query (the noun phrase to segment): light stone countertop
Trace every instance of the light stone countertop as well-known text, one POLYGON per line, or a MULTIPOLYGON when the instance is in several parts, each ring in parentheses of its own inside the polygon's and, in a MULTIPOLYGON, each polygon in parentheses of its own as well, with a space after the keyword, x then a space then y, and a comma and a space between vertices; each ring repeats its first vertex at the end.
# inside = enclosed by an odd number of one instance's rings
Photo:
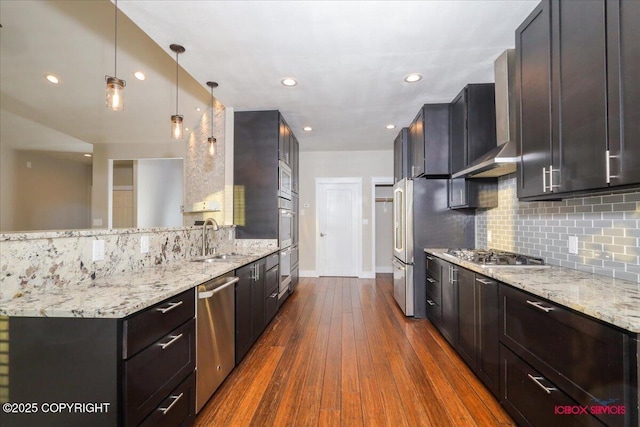
POLYGON ((597 319, 634 333, 640 333, 640 283, 617 279, 566 268, 548 265, 543 267, 482 267, 446 254, 446 249, 437 249, 425 248, 424 252, 510 285, 597 319))
POLYGON ((70 285, 60 289, 22 294, 0 302, 0 316, 29 317, 72 317, 95 318, 123 318, 228 272, 278 251, 278 248, 243 250, 244 257, 231 260, 208 262, 177 261, 163 265, 97 279, 88 284, 70 285))

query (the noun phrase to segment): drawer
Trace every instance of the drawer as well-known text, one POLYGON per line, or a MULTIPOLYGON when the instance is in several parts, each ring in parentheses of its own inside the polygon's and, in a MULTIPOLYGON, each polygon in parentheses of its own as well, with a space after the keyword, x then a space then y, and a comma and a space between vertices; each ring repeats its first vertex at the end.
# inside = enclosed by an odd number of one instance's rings
POLYGON ((124 362, 124 402, 127 425, 137 425, 159 405, 165 400, 169 393, 185 379, 195 368, 195 319, 189 321, 160 339, 128 361, 124 362))
POLYGON ((196 384, 195 373, 192 373, 161 402, 158 406, 142 423, 140 427, 184 427, 191 426, 195 419, 195 404, 196 384))
POLYGON ((278 310, 278 289, 277 287, 270 292, 266 294, 265 303, 265 318, 267 325, 273 318, 278 310))
POLYGON ((279 251, 275 253, 270 255, 266 258, 266 270, 269 270, 275 266, 279 265, 279 251))
POLYGON ((441 329, 441 323, 442 319, 441 306, 437 303, 428 297, 427 299, 426 312, 427 317, 432 324, 439 330, 441 329))
POLYGON ((442 287, 440 281, 430 276, 428 270, 425 278, 427 298, 433 301, 438 304, 441 304, 441 297, 442 287))
POLYGON ((547 426, 551 427, 586 426, 605 426, 589 413, 575 414, 570 413, 574 411, 579 412, 580 405, 540 373, 504 346, 501 346, 500 353, 503 376, 500 393, 501 403, 518 424, 522 426, 547 426))
POLYGON ((280 275, 279 272, 279 266, 275 266, 274 268, 270 269, 266 272, 265 285, 265 297, 268 297, 273 291, 277 292, 278 291, 280 275))
POLYGON ((441 281, 441 270, 442 262, 438 258, 434 256, 429 254, 425 254, 425 263, 427 274, 431 276, 434 280, 441 281))
POLYGON ((191 289, 187 291, 175 296, 133 315, 123 321, 123 358, 128 359, 146 347, 182 324, 195 316, 195 290, 191 289))
MULTIPOLYGON (((503 322, 500 341, 583 405, 591 405, 595 402, 613 399, 629 404, 629 337, 620 331, 546 300, 503 284, 499 288, 503 322)), ((609 425, 622 425, 624 416, 602 416, 609 425)))

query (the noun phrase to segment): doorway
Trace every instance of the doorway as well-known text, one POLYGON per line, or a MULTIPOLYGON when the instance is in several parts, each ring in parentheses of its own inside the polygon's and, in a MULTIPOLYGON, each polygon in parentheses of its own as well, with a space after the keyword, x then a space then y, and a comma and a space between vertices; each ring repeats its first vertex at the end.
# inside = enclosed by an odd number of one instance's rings
POLYGON ((316 243, 316 266, 318 274, 323 276, 359 277, 361 268, 361 242, 362 230, 361 226, 362 210, 362 178, 316 178, 316 204, 317 208, 316 243))
POLYGON ((394 179, 391 177, 373 177, 372 180, 372 217, 372 262, 374 277, 376 273, 392 273, 393 271, 391 260, 393 256, 393 189, 394 179))

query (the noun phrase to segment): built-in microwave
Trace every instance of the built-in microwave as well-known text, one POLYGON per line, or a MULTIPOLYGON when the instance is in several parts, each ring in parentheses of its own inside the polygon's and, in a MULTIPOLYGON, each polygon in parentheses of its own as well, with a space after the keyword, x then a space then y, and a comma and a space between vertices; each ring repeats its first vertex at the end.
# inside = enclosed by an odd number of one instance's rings
POLYGON ((282 198, 278 198, 279 218, 279 244, 280 248, 286 248, 292 245, 294 221, 295 212, 292 209, 292 201, 282 198))
POLYGON ((292 196, 292 173, 291 169, 287 164, 282 161, 279 161, 279 183, 278 196, 287 200, 291 200, 292 196))

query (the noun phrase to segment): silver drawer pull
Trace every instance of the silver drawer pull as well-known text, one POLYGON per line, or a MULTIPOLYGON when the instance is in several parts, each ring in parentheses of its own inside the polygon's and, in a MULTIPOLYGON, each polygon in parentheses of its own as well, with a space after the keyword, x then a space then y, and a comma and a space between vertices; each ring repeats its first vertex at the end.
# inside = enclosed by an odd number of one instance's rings
POLYGON ((434 306, 436 304, 431 300, 427 300, 427 302, 430 306, 434 306))
POLYGON ((179 395, 175 396, 170 396, 170 398, 174 399, 168 407, 164 408, 161 407, 157 409, 163 413, 163 415, 166 415, 178 401, 182 398, 184 393, 180 393, 179 395))
POLYGON ((183 304, 183 301, 178 301, 180 302, 175 302, 169 303, 169 306, 164 308, 157 308, 156 310, 162 312, 160 313, 164 314, 183 304))
POLYGON ((427 277, 426 280, 430 283, 435 283, 437 282, 433 279, 429 277, 427 277))
POLYGON ((428 260, 432 261, 435 259, 432 257, 427 255, 426 257, 428 260))
POLYGON ((481 283, 487 285, 496 283, 494 281, 485 279, 477 278, 476 277, 476 281, 480 282, 481 283))
POLYGON ((163 350, 171 345, 183 336, 182 332, 181 334, 180 334, 176 336, 171 336, 171 340, 166 343, 162 344, 157 344, 160 345, 162 350, 163 350))
POLYGON ((531 305, 547 313, 553 310, 553 308, 544 306, 539 302, 526 300, 527 304, 531 305))
POLYGON ((553 387, 546 387, 539 381, 541 380, 545 380, 545 378, 543 377, 535 377, 530 374, 527 374, 530 379, 537 385, 544 390, 547 394, 551 394, 552 391, 557 391, 557 388, 553 387))

